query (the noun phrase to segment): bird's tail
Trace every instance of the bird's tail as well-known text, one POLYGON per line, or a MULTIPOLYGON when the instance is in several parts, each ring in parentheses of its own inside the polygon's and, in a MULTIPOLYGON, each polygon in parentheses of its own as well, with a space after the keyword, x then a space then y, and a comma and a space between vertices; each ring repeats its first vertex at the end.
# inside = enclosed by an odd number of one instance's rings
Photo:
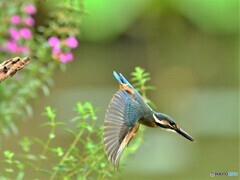
POLYGON ((113 74, 116 80, 120 83, 127 84, 131 87, 133 86, 127 81, 127 80, 120 72, 118 75, 118 73, 114 71, 113 74))
POLYGON ((115 78, 119 83, 123 83, 122 79, 121 78, 118 73, 114 71, 113 74, 115 78))

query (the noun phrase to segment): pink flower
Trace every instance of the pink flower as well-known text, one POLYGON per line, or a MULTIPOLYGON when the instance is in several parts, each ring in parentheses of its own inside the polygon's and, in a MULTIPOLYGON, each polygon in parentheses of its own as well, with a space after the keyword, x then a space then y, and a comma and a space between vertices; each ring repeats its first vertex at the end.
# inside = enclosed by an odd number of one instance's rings
POLYGON ((52 47, 58 47, 60 43, 60 41, 57 37, 53 36, 49 38, 48 41, 49 45, 52 47))
POLYGON ((11 53, 16 53, 18 50, 18 44, 17 46, 16 42, 12 41, 8 41, 7 46, 8 44, 8 48, 11 53))
POLYGON ((71 48, 76 48, 78 46, 78 42, 76 38, 74 37, 68 37, 65 41, 66 44, 71 48))
POLYGON ((72 61, 74 57, 72 53, 71 52, 67 52, 66 55, 67 59, 70 61, 72 61))
POLYGON ((26 25, 31 26, 33 26, 35 24, 35 20, 31 17, 27 17, 24 21, 26 25))
POLYGON ((64 63, 66 63, 68 61, 66 55, 63 53, 61 53, 60 56, 60 61, 64 63))
POLYGON ((36 9, 34 5, 30 4, 28 4, 23 7, 24 12, 26 12, 28 14, 35 14, 36 13, 36 9))
POLYGON ((72 60, 73 60, 73 54, 70 52, 66 52, 68 53, 63 54, 65 53, 61 53, 60 56, 60 61, 64 63, 66 63, 72 60))
POLYGON ((52 50, 52 54, 59 54, 61 51, 59 47, 58 46, 54 46, 52 50))
POLYGON ((11 18, 11 22, 14 24, 19 24, 20 22, 20 17, 17 15, 13 15, 11 18))
POLYGON ((20 38, 21 37, 20 33, 17 29, 13 28, 10 28, 9 31, 11 38, 15 39, 16 40, 20 38))
POLYGON ((26 46, 19 46, 18 50, 19 50, 20 53, 28 53, 29 52, 29 48, 26 46))
POLYGON ((21 36, 25 39, 29 39, 33 36, 32 35, 31 31, 27 28, 22 28, 20 31, 21 36))

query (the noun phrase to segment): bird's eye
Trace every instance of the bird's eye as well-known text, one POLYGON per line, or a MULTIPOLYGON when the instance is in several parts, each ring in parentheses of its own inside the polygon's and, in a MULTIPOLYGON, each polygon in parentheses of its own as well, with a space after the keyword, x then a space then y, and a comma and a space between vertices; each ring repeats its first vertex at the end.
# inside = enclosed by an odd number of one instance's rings
POLYGON ((175 125, 175 123, 174 122, 170 122, 170 125, 174 127, 175 125))

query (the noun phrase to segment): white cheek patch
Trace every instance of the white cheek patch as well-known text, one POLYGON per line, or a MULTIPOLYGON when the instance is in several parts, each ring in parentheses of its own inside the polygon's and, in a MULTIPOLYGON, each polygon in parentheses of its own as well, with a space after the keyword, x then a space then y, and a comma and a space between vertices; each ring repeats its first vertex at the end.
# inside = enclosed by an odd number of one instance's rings
POLYGON ((164 120, 159 120, 153 113, 153 116, 156 122, 158 123, 166 126, 166 125, 169 126, 169 122, 168 121, 163 119, 164 120))
POLYGON ((162 123, 155 115, 154 113, 153 115, 154 119, 157 123, 162 124, 162 123))

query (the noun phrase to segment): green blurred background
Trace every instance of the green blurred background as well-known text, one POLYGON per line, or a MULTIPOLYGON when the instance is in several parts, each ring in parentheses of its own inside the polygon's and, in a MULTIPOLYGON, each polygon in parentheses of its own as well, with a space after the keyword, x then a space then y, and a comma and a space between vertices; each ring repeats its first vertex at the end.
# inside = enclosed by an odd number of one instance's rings
MULTIPOLYGON (((34 117, 26 123, 20 123, 20 134, 47 136, 45 128, 38 128, 43 119, 42 114, 45 106, 49 105, 56 108, 59 119, 66 122, 76 114, 71 110, 78 101, 91 101, 97 107, 101 108, 98 121, 99 125, 103 125, 106 108, 112 96, 119 87, 112 75, 113 70, 123 73, 128 79, 135 66, 140 66, 150 72, 152 79, 150 83, 157 88, 148 94, 150 98, 157 106, 157 110, 170 115, 181 127, 195 138, 197 142, 193 143, 175 134, 156 129, 146 128, 143 143, 137 152, 124 160, 126 165, 121 172, 122 179, 210 179, 210 171, 227 172, 231 171, 239 172, 239 42, 239 0, 84 0, 85 13, 82 23, 80 46, 75 52, 75 60, 67 65, 66 70, 63 74, 60 70, 54 76, 55 84, 49 97, 41 96, 32 102, 34 109, 34 117)), ((62 134, 62 143, 67 143, 73 137, 62 134)), ((46 0, 45 9, 51 3, 46 0)), ((8 145, 12 148, 17 146, 13 144, 8 145)), ((41 12, 37 15, 41 18, 41 12)), ((13 137, 17 140, 21 137, 13 137)))

